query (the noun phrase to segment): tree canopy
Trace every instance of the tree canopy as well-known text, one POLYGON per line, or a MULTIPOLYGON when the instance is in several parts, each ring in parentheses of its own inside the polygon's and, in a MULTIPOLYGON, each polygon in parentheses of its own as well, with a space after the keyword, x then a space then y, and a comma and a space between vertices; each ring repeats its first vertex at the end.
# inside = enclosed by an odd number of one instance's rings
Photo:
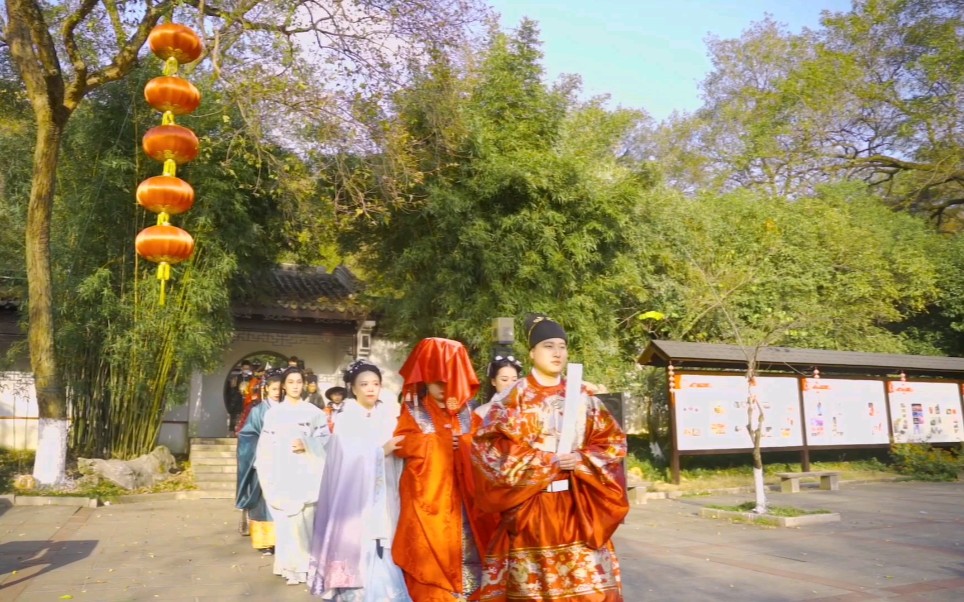
POLYGON ((525 21, 513 35, 494 31, 480 60, 460 71, 444 57, 420 74, 412 87, 396 95, 397 119, 385 124, 409 151, 409 163, 417 174, 406 191, 410 200, 402 204, 386 203, 383 213, 354 214, 344 222, 344 242, 356 256, 394 335, 407 339, 426 336, 448 336, 465 340, 477 352, 488 347, 490 318, 501 315, 520 316, 529 311, 545 311, 572 330, 574 348, 601 367, 616 352, 612 344, 615 327, 612 287, 626 268, 635 204, 650 175, 637 165, 622 163, 614 153, 638 116, 632 111, 607 111, 597 101, 577 102, 575 80, 552 87, 544 83, 535 24, 525 21))
POLYGON ((843 180, 863 180, 893 204, 936 218, 945 228, 957 229, 960 204, 964 204, 964 118, 964 5, 958 0, 856 0, 848 13, 824 13, 821 28, 793 34, 771 19, 752 25, 738 40, 708 39, 713 69, 702 85, 704 105, 692 115, 677 115, 642 136, 637 151, 661 161, 670 181, 686 192, 758 188, 770 194, 794 197, 813 193, 819 184, 843 180))

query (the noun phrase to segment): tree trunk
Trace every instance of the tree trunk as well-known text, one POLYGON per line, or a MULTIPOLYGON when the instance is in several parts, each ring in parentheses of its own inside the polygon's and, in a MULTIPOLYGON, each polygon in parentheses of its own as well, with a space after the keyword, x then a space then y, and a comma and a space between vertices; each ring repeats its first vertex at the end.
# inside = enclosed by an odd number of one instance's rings
POLYGON ((755 500, 755 507, 753 512, 757 514, 765 514, 767 510, 767 501, 762 456, 762 435, 765 417, 762 406, 756 394, 755 361, 747 371, 748 393, 747 397, 748 403, 748 416, 747 429, 753 444, 753 449, 752 453, 755 500))
POLYGON ((28 343, 41 421, 33 476, 42 484, 54 484, 63 480, 67 440, 66 398, 57 369, 54 346, 53 289, 50 250, 50 224, 57 166, 65 120, 57 120, 53 113, 37 114, 37 135, 33 166, 33 173, 26 227, 26 265, 28 281, 28 343))
POLYGON ((758 514, 766 514, 768 502, 767 502, 761 447, 761 438, 763 425, 762 410, 761 417, 754 434, 753 469, 755 500, 755 505, 754 512, 758 514))
POLYGON ((767 511, 767 502, 764 478, 764 472, 762 466, 758 467, 754 466, 753 471, 755 498, 755 504, 754 513, 759 514, 765 514, 767 511))
MULTIPOLYGON (((57 368, 54 341, 53 291, 50 248, 50 225, 58 162, 63 132, 72 110, 65 102, 66 87, 56 48, 40 4, 35 0, 6 0, 8 21, 5 36, 13 62, 23 80, 36 120, 36 144, 34 152, 32 178, 27 218, 25 249, 28 286, 28 343, 38 402, 40 419, 34 477, 42 484, 53 484, 63 480, 67 440, 66 397, 57 368)), ((76 86, 75 91, 83 92, 82 88, 76 86)))

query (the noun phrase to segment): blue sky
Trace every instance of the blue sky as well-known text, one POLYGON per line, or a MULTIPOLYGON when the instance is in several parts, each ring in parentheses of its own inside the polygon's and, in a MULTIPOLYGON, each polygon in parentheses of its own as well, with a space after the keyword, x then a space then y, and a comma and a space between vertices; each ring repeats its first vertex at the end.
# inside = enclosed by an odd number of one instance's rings
POLYGON ((538 21, 544 46, 544 65, 549 79, 554 80, 560 73, 576 73, 582 77, 586 95, 611 94, 611 105, 643 109, 659 121, 675 110, 692 111, 700 106, 699 84, 711 67, 704 40, 710 33, 722 38, 735 38, 754 21, 762 20, 767 13, 796 33, 804 27, 818 28, 821 10, 850 11, 850 0, 489 0, 489 4, 501 15, 501 24, 508 29, 515 28, 524 16, 538 21))

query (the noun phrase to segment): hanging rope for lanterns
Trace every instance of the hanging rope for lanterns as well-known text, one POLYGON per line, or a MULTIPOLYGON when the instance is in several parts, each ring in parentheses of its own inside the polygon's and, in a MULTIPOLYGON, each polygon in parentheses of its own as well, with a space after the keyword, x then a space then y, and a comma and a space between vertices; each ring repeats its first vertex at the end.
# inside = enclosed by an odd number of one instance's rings
POLYGON ((160 282, 159 305, 165 305, 166 285, 171 276, 171 266, 189 259, 194 252, 194 240, 188 232, 169 223, 170 217, 188 211, 194 204, 195 194, 191 185, 176 176, 177 166, 194 160, 199 152, 199 141, 193 131, 175 123, 175 116, 189 114, 197 110, 202 96, 195 86, 177 75, 180 65, 198 60, 203 51, 202 41, 193 30, 180 24, 166 23, 154 28, 149 35, 148 43, 153 53, 164 61, 163 76, 152 79, 146 84, 144 94, 149 105, 162 114, 162 123, 146 132, 142 140, 142 147, 146 154, 163 165, 163 174, 145 179, 137 188, 136 197, 139 205, 158 215, 157 224, 141 231, 136 238, 135 247, 139 255, 150 261, 158 264, 157 277, 160 282))

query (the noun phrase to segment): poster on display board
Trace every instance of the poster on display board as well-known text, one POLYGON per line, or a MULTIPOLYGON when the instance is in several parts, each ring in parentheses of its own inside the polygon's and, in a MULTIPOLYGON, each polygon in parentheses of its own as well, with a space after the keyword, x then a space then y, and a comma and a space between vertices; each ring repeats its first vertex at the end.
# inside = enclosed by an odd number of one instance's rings
MULTIPOLYGON (((714 375, 678 373, 674 376, 673 388, 678 451, 741 449, 752 447, 752 441, 746 429, 748 418, 748 390, 746 378, 741 375, 714 375)), ((802 446, 798 381, 795 377, 757 377, 754 391, 764 410, 764 430, 761 442, 763 448, 802 446)))
POLYGON ((858 380, 815 378, 804 378, 802 382, 805 427, 809 446, 835 445, 855 445, 888 444, 889 440, 884 382, 877 380, 858 380))
POLYGON ((961 384, 956 382, 918 382, 888 381, 887 386, 894 439, 895 443, 924 442, 935 443, 958 442, 964 441, 964 428, 960 392, 961 384))

